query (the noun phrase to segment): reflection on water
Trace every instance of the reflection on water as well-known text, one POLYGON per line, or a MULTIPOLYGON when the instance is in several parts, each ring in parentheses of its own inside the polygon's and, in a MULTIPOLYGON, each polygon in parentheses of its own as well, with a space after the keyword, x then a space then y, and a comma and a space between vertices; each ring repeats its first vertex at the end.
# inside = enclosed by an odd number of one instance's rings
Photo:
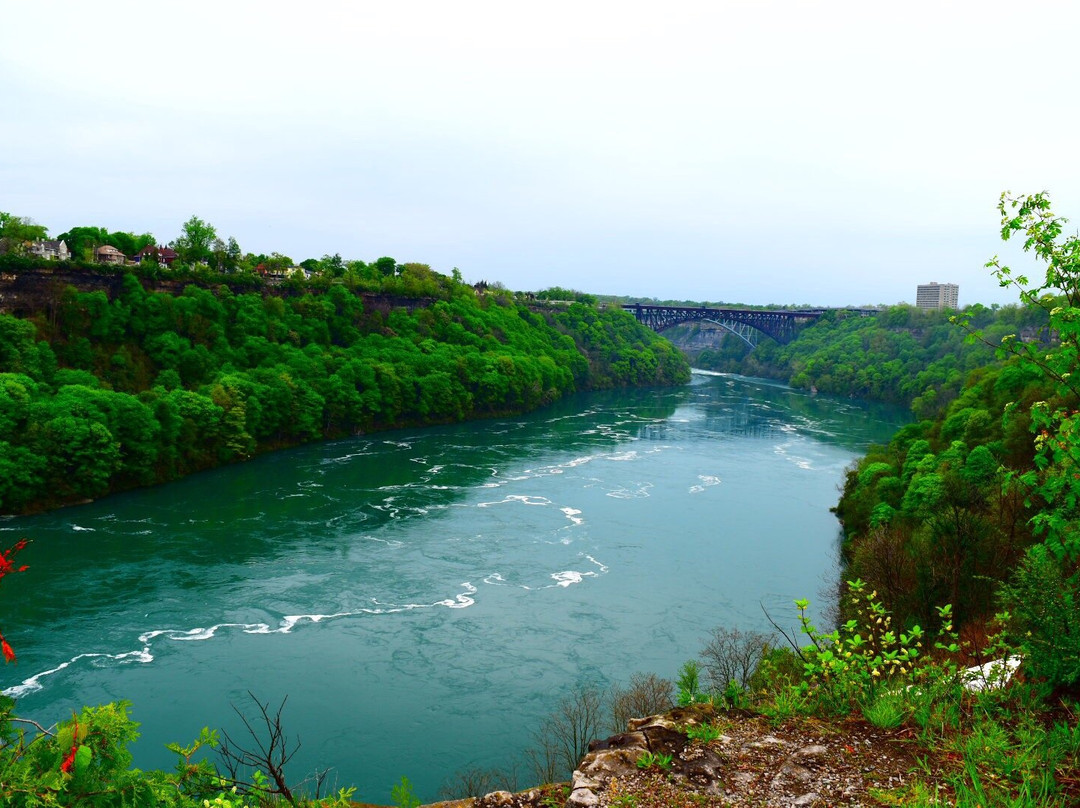
POLYGON ((163 743, 189 740, 203 724, 236 728, 230 704, 242 704, 249 689, 265 702, 288 696, 287 729, 303 739, 295 777, 317 765, 337 767, 341 784, 356 783, 364 800, 388 801, 390 784, 406 774, 427 799, 456 768, 504 766, 520 754, 530 728, 575 681, 611 683, 643 669, 671 676, 717 623, 763 629, 762 607, 782 617, 795 597, 815 597, 829 571, 838 526, 829 512, 844 468, 869 442, 885 440, 903 418, 896 410, 806 395, 762 380, 700 375, 684 389, 585 395, 530 416, 417 431, 398 431, 286 451, 168 485, 54 513, 0 522, 0 531, 35 540, 22 556, 32 569, 5 582, 5 632, 20 653, 19 666, 4 668, 4 685, 22 714, 50 724, 82 704, 130 698, 145 737, 134 749, 140 767, 173 765, 163 743))

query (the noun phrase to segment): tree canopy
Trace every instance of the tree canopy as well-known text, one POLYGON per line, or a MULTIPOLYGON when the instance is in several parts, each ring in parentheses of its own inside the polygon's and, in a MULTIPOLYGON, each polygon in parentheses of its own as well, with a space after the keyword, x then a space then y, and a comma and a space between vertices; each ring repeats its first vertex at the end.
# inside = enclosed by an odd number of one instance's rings
POLYGON ((683 383, 690 375, 682 354, 622 311, 577 304, 555 312, 535 313, 506 293, 485 294, 419 264, 403 264, 400 274, 386 276, 375 268, 382 292, 366 302, 343 282, 283 287, 281 296, 189 284, 180 294, 148 291, 134 274, 125 274, 116 295, 65 288, 50 312, 25 319, 0 314, 0 509, 13 512, 100 496, 111 491, 165 480, 281 446, 399 426, 440 423, 530 410, 581 389, 683 383))
POLYGON ((8 212, 0 211, 0 253, 7 253, 17 255, 25 255, 27 242, 37 241, 47 238, 47 229, 43 226, 36 224, 29 218, 17 216, 8 212))

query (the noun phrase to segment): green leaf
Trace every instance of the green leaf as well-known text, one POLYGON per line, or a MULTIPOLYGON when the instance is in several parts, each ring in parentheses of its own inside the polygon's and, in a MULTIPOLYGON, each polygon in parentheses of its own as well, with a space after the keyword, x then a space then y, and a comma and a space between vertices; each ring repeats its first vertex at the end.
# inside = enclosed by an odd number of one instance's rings
POLYGON ((80 745, 76 753, 74 764, 74 768, 76 775, 82 774, 88 767, 91 761, 92 755, 92 751, 90 747, 85 745, 80 745))

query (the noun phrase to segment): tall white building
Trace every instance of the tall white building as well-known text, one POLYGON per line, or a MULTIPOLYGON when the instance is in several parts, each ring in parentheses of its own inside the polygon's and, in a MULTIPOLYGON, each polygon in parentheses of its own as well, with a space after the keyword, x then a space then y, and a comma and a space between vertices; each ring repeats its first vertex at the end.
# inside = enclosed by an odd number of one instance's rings
POLYGON ((958 285, 949 283, 939 284, 935 281, 927 284, 921 284, 917 286, 916 307, 927 309, 958 309, 958 285))

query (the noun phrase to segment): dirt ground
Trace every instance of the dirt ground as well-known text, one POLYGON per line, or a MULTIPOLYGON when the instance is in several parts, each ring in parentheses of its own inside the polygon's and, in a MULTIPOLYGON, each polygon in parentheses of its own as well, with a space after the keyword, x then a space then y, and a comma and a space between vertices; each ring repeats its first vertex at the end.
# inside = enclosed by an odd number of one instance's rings
POLYGON ((478 798, 433 804, 439 808, 554 808, 588 806, 623 808, 680 808, 684 806, 726 806, 730 808, 787 808, 791 806, 878 806, 898 804, 916 776, 943 805, 952 805, 952 794, 943 783, 942 772, 957 765, 959 761, 930 759, 906 730, 882 730, 862 721, 825 722, 810 718, 797 718, 773 726, 761 716, 728 714, 712 716, 675 712, 632 724, 631 731, 596 744, 580 765, 573 781, 515 793, 497 792, 478 798), (705 721, 719 726, 722 736, 709 742, 689 741, 676 727, 705 721), (666 762, 643 770, 637 765, 646 751, 666 762))

